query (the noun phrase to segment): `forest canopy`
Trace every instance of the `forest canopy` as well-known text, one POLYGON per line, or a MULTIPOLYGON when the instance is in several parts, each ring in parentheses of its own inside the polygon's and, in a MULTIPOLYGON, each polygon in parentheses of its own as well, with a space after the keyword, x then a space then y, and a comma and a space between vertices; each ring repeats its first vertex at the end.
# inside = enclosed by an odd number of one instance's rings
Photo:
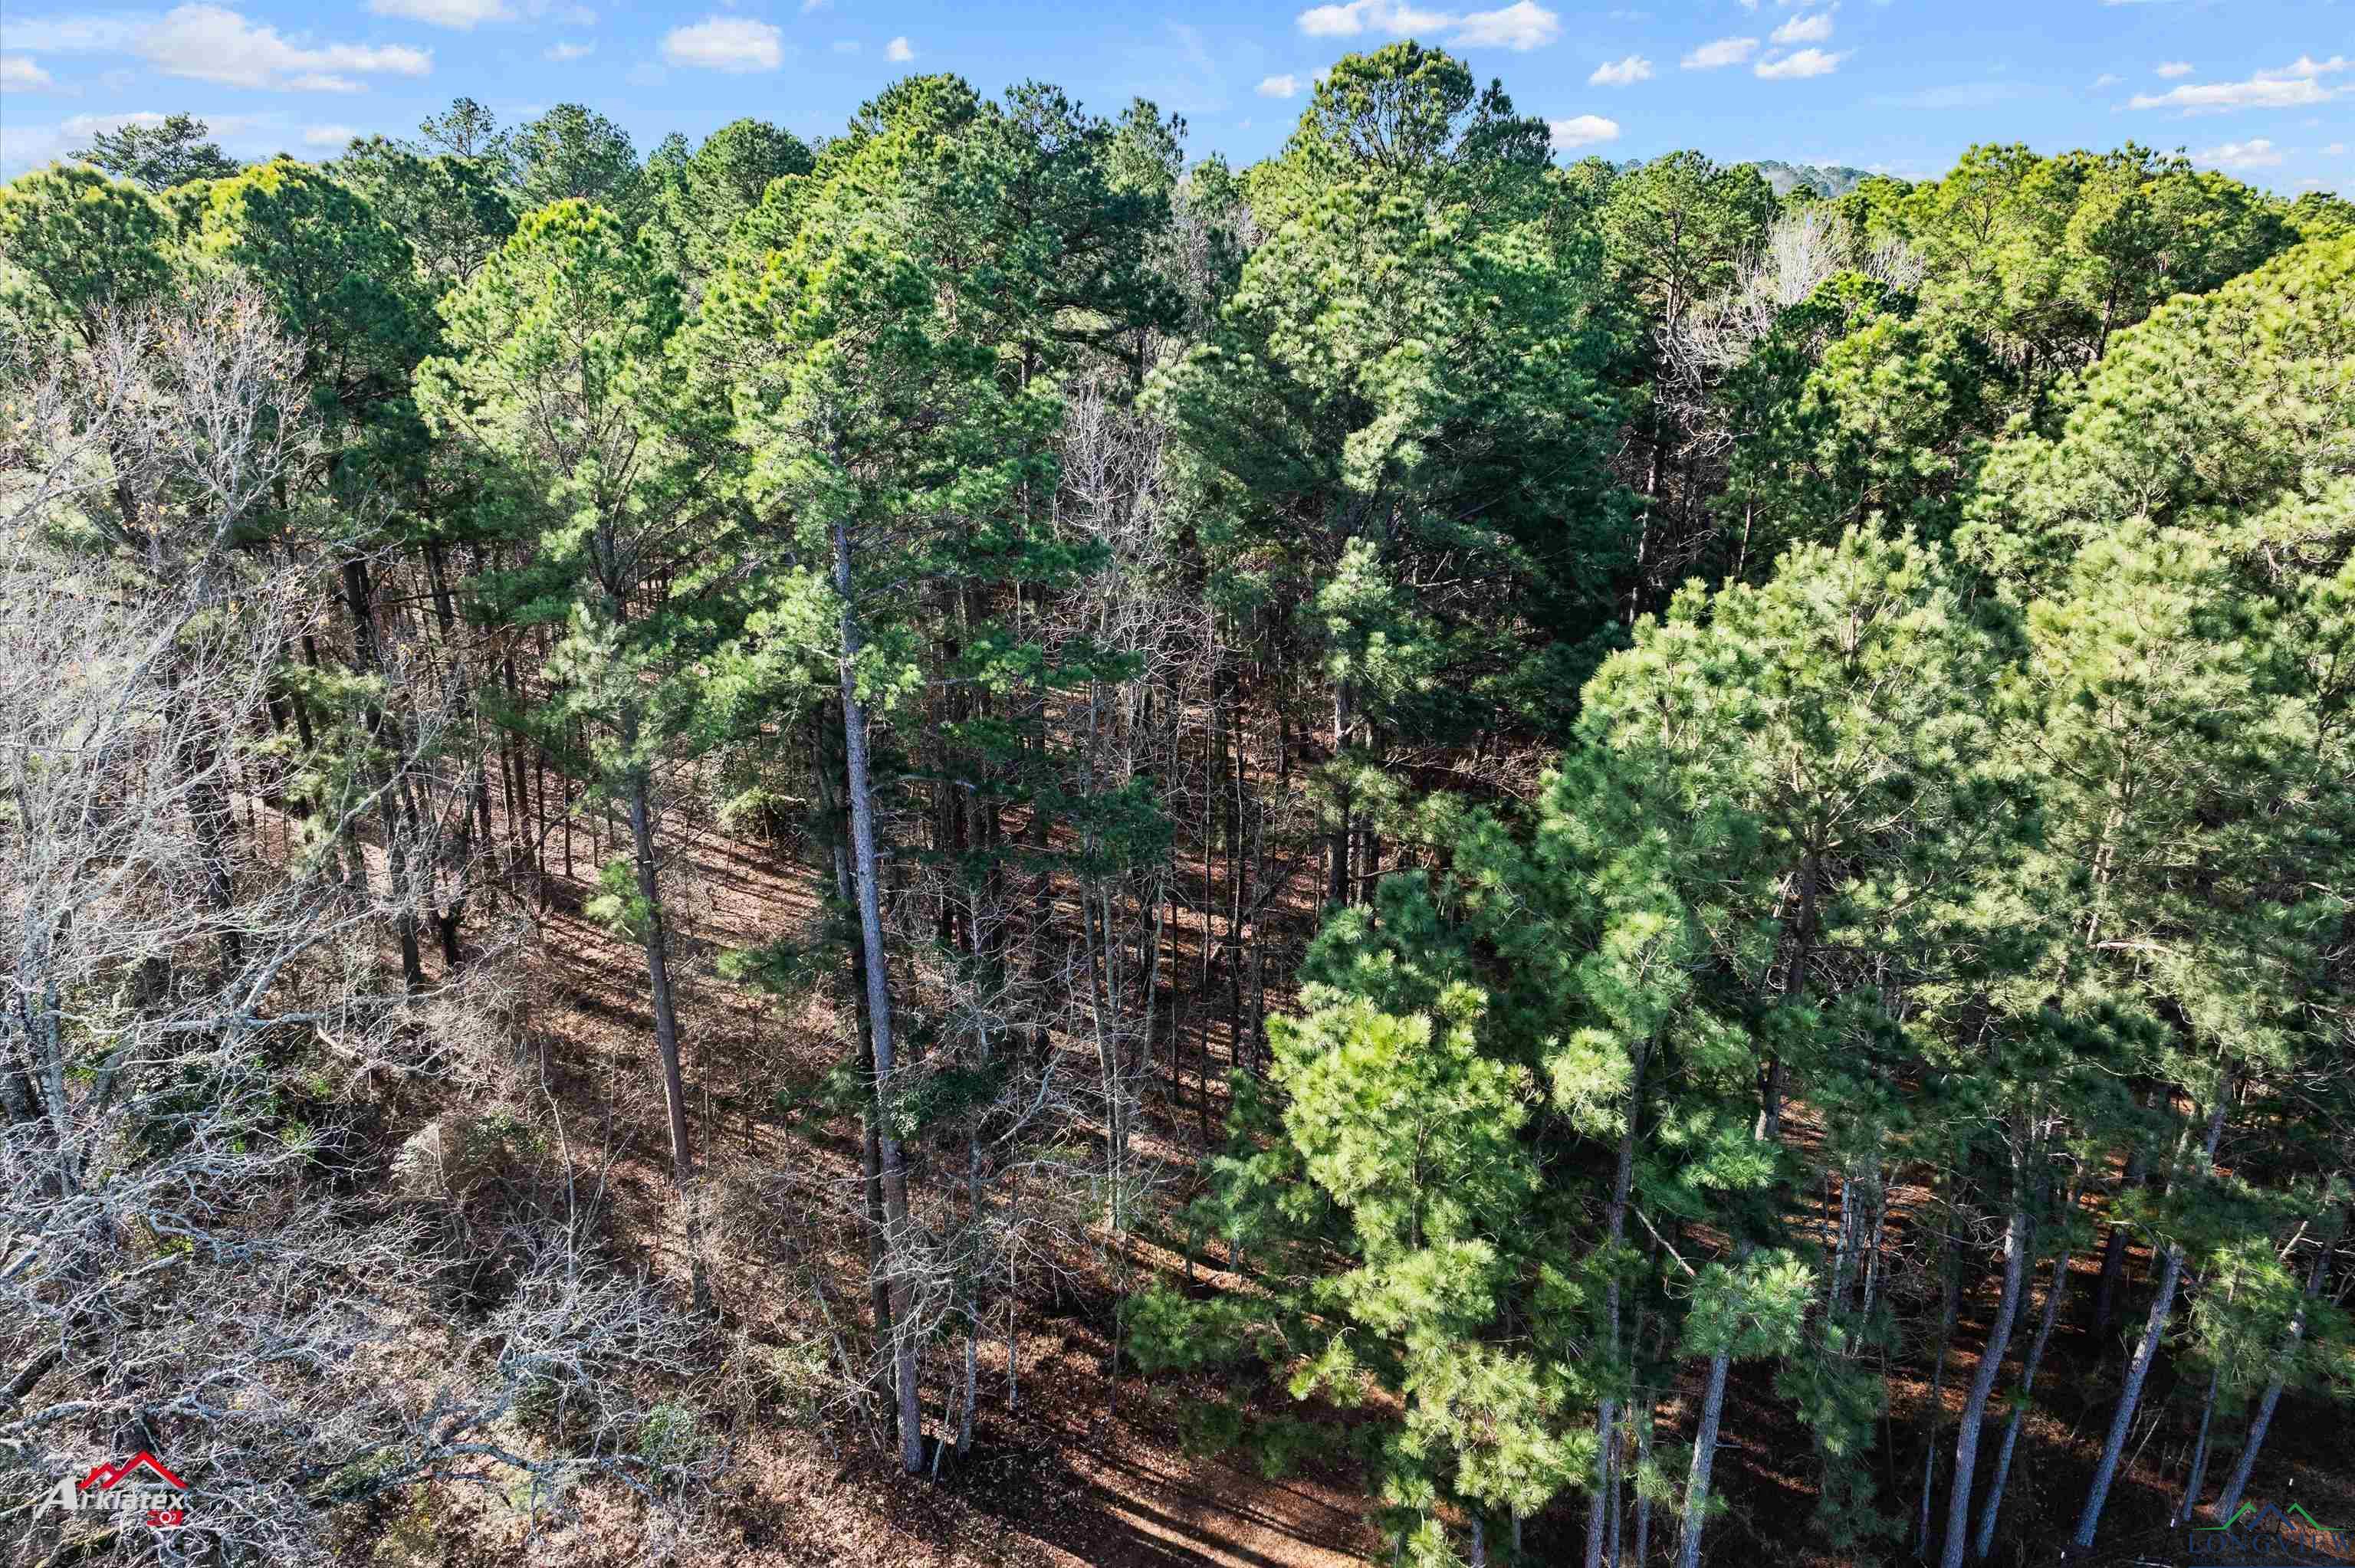
POLYGON ((98 1457, 165 1457, 224 1563, 332 1563, 470 1494, 472 1529, 581 1529, 608 1499, 647 1553, 710 1561, 764 1444, 886 1489, 958 1487, 1033 1380, 1265 1471, 1322 1466, 1392 1560, 1414 1563, 1981 1561, 2221 1522, 2289 1485, 2285 1428, 2346 1429, 2355 1386, 2355 207, 2321 193, 2286 201, 2163 153, 1979 146, 1927 180, 1703 157, 1562 161, 1544 123, 1448 54, 1407 41, 1335 64, 1276 156, 1232 169, 1144 100, 1106 119, 1050 87, 908 77, 815 143, 752 118, 651 149, 578 104, 508 127, 464 98, 404 139, 240 166, 188 115, 108 133, 0 194, 0 1446, 9 1561, 171 1561, 168 1534, 44 1502, 98 1457), (1103 1391, 1024 1361, 1025 1324, 1085 1310, 1103 1391))

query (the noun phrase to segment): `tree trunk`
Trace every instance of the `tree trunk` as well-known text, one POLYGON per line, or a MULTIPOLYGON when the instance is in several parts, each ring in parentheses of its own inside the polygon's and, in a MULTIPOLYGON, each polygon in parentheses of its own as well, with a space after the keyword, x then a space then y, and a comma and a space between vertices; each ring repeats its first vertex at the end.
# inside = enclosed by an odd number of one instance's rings
POLYGON ((1931 1499, 1934 1489, 1937 1436, 1943 1413, 1943 1384, 1953 1332, 1958 1317, 1960 1281, 1958 1261, 1951 1256, 1952 1242, 1948 1242, 1950 1255, 1944 1266, 1944 1301, 1937 1359, 1931 1387, 1927 1414, 1923 1475, 1919 1497, 1914 1541, 1917 1555, 1927 1552, 1931 1499))
POLYGON ((847 779, 851 817, 853 865, 856 880, 877 1096, 885 1114, 878 1142, 885 1208, 887 1263, 890 1265, 890 1301, 895 1325, 893 1352, 902 1469, 911 1476, 922 1472, 922 1448, 916 1350, 909 1332, 911 1287, 892 1256, 908 1224, 909 1203, 904 1152, 888 1120, 895 1061, 889 963, 880 908, 879 861, 869 763, 867 712, 857 687, 856 659, 862 642, 853 602, 850 546, 845 526, 838 520, 832 527, 835 582, 840 604, 838 675, 842 698, 847 779))
POLYGON ((1646 1393, 1636 1406, 1636 1459, 1638 1473, 1633 1548, 1635 1563, 1640 1568, 1648 1562, 1651 1498, 1645 1473, 1651 1460, 1654 1417, 1651 1394, 1646 1393))
POLYGON ((1721 1417, 1731 1354, 1729 1350, 1712 1356, 1695 1436, 1693 1455, 1685 1501, 1678 1561, 1678 1568, 1699 1568, 1701 1539, 1705 1520, 1714 1450, 1721 1417))
POLYGON ((1981 1510, 1973 1553, 1983 1560, 1990 1553, 2015 1447, 2021 1429, 2043 1351, 2050 1338, 2070 1275, 2071 1254, 2065 1251, 2056 1258, 2045 1304, 2023 1368, 2021 1382, 1995 1466, 1988 1494, 1981 1510))
MULTIPOLYGON (((1327 904, 1329 908, 1338 908, 1350 900, 1351 801, 1345 781, 1338 785, 1335 822, 1328 846, 1327 904)), ((1339 769, 1351 722, 1349 683, 1345 680, 1336 684, 1333 701, 1332 750, 1335 768, 1339 769)))
MULTIPOLYGON (((2147 1315, 2143 1337, 2126 1372, 2121 1395, 2088 1494, 2073 1536, 2073 1543, 2080 1550, 2091 1548, 2152 1361, 2166 1330, 2183 1261, 2181 1248, 2170 1245, 2162 1263, 2158 1287, 2147 1315)), ((2202 1170, 2211 1168, 2232 1087, 2229 1078, 2220 1086, 2206 1134, 2202 1170)))
POLYGON ((655 1018, 656 1039, 664 1076, 675 1180, 683 1187, 693 1177, 676 1015, 667 962, 666 926, 658 885, 646 780, 642 771, 632 775, 629 805, 638 891, 647 911, 644 939, 655 1018))
POLYGON ((1968 1518, 1977 1451, 1985 1408, 2008 1348, 2024 1277, 2029 1220, 2024 1208, 2015 1207, 2005 1234, 2002 1293, 1998 1312, 1969 1392, 1956 1438, 1948 1512, 1941 1568, 1962 1568, 1968 1536, 1968 1518))
POLYGON ((2210 1449, 2209 1439, 2221 1375, 2221 1361, 2211 1371, 2211 1382, 2203 1401, 2200 1419, 2184 1494, 2177 1510, 2170 1520, 2171 1529, 2186 1526, 2196 1511, 2199 1499, 2204 1488, 2204 1478, 2210 1449))
MULTIPOLYGON (((864 945, 854 943, 851 948, 853 1004, 865 1092, 861 1100, 861 1146, 862 1186, 866 1216, 870 1317, 878 1346, 890 1341, 892 1320, 883 1261, 885 1224, 879 1146, 880 1109, 875 1092, 877 1079, 868 1017, 864 945)), ((837 897, 845 907, 854 906, 857 893, 850 867, 847 807, 837 792, 841 760, 827 745, 826 715, 822 712, 813 719, 813 768, 821 817, 827 828, 837 897)))
MULTIPOLYGON (((2269 1382, 2252 1417, 2238 1461, 2217 1503, 2215 1517, 2220 1520, 2231 1520, 2246 1488, 2285 1385, 2279 1368, 2269 1382)), ((2286 1360, 2294 1353, 2304 1334, 2308 1307, 2318 1293, 2330 1245, 2318 1245, 2302 1298, 2287 1331, 2282 1358, 2286 1360)))
MULTIPOLYGON (((1606 1520, 1616 1519, 1615 1488, 1612 1485, 1616 1419, 1619 1407, 1616 1394, 1620 1345, 1620 1290, 1615 1255, 1606 1278, 1605 1393, 1598 1404, 1598 1484, 1589 1507, 1584 1568, 1602 1568, 1605 1549, 1606 1520)), ((1624 1237, 1648 1043, 1634 1054, 1621 1141, 1614 1170, 1612 1197, 1607 1210, 1605 1246, 1614 1254, 1624 1237)))
MULTIPOLYGON (((2106 1333, 2113 1319, 2117 1293, 2124 1278, 2128 1229, 2123 1223, 2114 1222, 2106 1237, 2094 1306, 2094 1330, 2097 1336, 2106 1333)), ((2120 1197, 2140 1185, 2146 1177, 2147 1162, 2145 1151, 2139 1145, 2131 1151, 2117 1191, 2120 1197)))

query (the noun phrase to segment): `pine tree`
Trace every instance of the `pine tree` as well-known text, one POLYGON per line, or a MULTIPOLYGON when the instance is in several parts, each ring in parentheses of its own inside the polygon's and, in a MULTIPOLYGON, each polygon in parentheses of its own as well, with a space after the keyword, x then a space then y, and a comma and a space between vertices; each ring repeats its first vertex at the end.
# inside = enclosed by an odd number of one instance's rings
POLYGON ((2031 744, 2051 762, 2046 789, 2055 878, 2083 889, 2063 916, 2077 951, 2065 1003, 2083 1012, 2106 1005, 2147 1019, 2136 1071, 2193 1107, 2160 1161, 2169 1189, 2149 1215, 2161 1259, 2156 1289, 2075 1538, 2091 1544, 2140 1391, 2216 1190, 2208 1176, 2236 1100, 2328 1050, 2330 1012, 2317 983, 2345 909, 2335 866, 2354 754, 2325 715, 2343 700, 2350 581, 2339 549, 2352 484, 2339 441, 2350 415, 2330 366, 2342 350, 2353 245, 2306 245, 2208 295, 2177 300, 2126 334, 2087 378, 2059 439, 2021 441, 1995 463, 1963 548, 2023 612, 2026 646, 2019 680, 2041 726, 2031 744))
MULTIPOLYGON (((909 171, 933 150, 922 125, 904 124, 879 132, 831 173, 805 204, 791 246, 744 260, 716 286, 715 321, 758 356, 735 385, 736 438, 751 458, 744 484, 774 543, 765 607, 750 625, 758 637, 827 648, 837 682, 851 837, 849 855, 866 992, 863 1023, 872 1056, 885 1228, 883 1257, 898 1332, 894 1356, 902 1466, 913 1475, 924 1463, 910 1302, 908 1177, 902 1147, 909 1127, 896 959, 886 925, 881 789, 874 751, 878 719, 918 697, 929 672, 924 640, 907 619, 928 579, 959 575, 963 519, 989 520, 973 542, 996 556, 996 571, 1015 577, 1057 569, 1049 560, 1023 568, 1019 499, 1028 486, 1050 481, 1039 440, 1054 416, 1051 399, 999 385, 994 347, 969 335, 953 307, 954 286, 906 228, 909 171)), ((1018 666, 1034 653, 986 637, 972 651, 983 684, 1003 681, 1000 658, 1018 666)))
POLYGON ((734 121, 710 134, 699 147, 673 164, 659 158, 649 161, 646 238, 666 265, 691 291, 718 269, 736 221, 759 207, 771 183, 782 177, 810 175, 815 158, 800 139, 766 122, 748 118, 734 121))
POLYGON ((1406 44, 1342 60, 1319 86, 1282 159, 1257 173, 1252 214, 1271 236, 1253 251, 1210 339, 1167 374, 1153 396, 1185 446, 1185 505, 1211 557, 1211 586, 1228 615, 1256 619, 1277 645, 1302 643, 1295 661, 1326 666, 1313 726, 1326 736, 1328 905, 1357 897, 1369 878, 1357 798, 1380 780, 1387 727, 1455 740, 1506 723, 1559 724, 1605 641, 1625 516, 1601 471, 1611 408, 1595 383, 1589 275, 1549 238, 1545 129, 1447 56, 1406 44), (1424 583, 1407 610, 1422 673, 1377 709, 1351 669, 1376 630, 1337 604, 1373 592, 1375 581, 1424 583))
POLYGON ((602 911, 642 942, 667 1105, 674 1176, 684 1184, 693 1172, 670 965, 669 917, 663 900, 657 812, 661 774, 709 742, 696 662, 726 640, 732 619, 724 575, 726 519, 701 491, 710 458, 678 421, 676 365, 666 350, 681 320, 676 284, 610 212, 581 201, 562 201, 529 215, 508 243, 442 305, 449 352, 420 367, 419 403, 435 431, 472 450, 485 467, 485 503, 529 555, 521 567, 487 575, 481 587, 485 610, 514 625, 549 629, 548 697, 505 716, 628 812, 632 854, 606 868, 602 911))
POLYGON ((192 181, 225 178, 237 173, 240 165, 208 137, 209 126, 188 113, 176 111, 152 125, 134 122, 94 132, 88 145, 68 154, 69 160, 93 164, 108 174, 157 193, 192 181))

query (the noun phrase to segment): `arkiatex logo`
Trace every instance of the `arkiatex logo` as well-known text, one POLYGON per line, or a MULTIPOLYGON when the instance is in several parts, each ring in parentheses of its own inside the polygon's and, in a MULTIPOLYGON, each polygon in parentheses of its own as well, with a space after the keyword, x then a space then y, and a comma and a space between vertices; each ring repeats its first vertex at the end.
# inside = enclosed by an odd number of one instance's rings
POLYGON ((55 1508, 70 1514, 102 1514, 133 1518, 155 1530, 176 1530, 187 1523, 183 1499, 186 1489, 181 1478, 151 1454, 142 1450, 127 1460, 99 1463, 78 1479, 70 1474, 60 1478, 42 1504, 43 1511, 55 1508))
POLYGON ((2250 1502, 2244 1504, 2223 1524, 2191 1529, 2188 1541, 2192 1562, 2226 1568, 2238 1564, 2311 1564, 2355 1563, 2355 1530, 2321 1524, 2298 1503, 2287 1507, 2250 1502))

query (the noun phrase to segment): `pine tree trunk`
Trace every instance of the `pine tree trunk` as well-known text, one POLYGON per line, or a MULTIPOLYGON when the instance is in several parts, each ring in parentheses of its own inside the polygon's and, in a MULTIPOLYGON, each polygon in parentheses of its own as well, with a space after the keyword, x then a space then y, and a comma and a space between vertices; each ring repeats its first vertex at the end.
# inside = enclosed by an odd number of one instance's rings
POLYGON ((1678 1563, 1678 1568, 1699 1568, 1701 1539, 1706 1515, 1714 1451, 1722 1412, 1731 1352, 1727 1350, 1712 1356, 1694 1440, 1694 1448, 1685 1500, 1678 1563))
POLYGON ((1947 1522, 1940 1568, 1961 1568, 1967 1542, 1969 1509, 1978 1439, 1987 1404, 2008 1348, 2025 1273, 2029 1218, 2024 1209, 2015 1207, 2005 1234, 2002 1297, 1967 1397, 1956 1439, 1947 1522))
MULTIPOLYGON (((2167 1327, 2183 1262, 2180 1247, 2169 1246, 2141 1340, 2126 1370, 2120 1397, 2088 1494, 2073 1536, 2073 1543, 2081 1550, 2092 1547, 2147 1373, 2167 1327)), ((2229 1078, 2220 1087, 2206 1135, 2202 1170, 2211 1168, 2232 1089, 2229 1078)))
POLYGON ((886 1113, 878 1140, 887 1231, 885 1248, 895 1330, 893 1353, 902 1469, 913 1477, 923 1470, 916 1348, 909 1333, 910 1287, 891 1255, 909 1222, 909 1201, 904 1155, 899 1139, 890 1131, 889 1111, 895 1063, 888 954, 881 918, 879 869, 866 710, 857 687, 856 661, 862 641, 853 606, 850 546, 844 524, 837 521, 832 529, 835 582, 840 604, 838 663, 852 842, 877 1096, 886 1113))
POLYGON ((1982 1560, 1989 1555, 2018 1438, 2022 1427, 2043 1351, 2050 1338, 2070 1275, 2071 1254, 2064 1252, 2057 1257, 2038 1328, 2024 1363, 2020 1385, 1998 1457, 1987 1496, 1980 1512, 1973 1554, 1982 1560))
MULTIPOLYGON (((1622 1527, 1625 1512, 1623 1495, 1625 1483, 1624 1460, 1625 1450, 1624 1438, 1614 1433, 1612 1444, 1612 1458, 1609 1481, 1610 1502, 1609 1514, 1610 1520, 1606 1558, 1608 1568, 1619 1568, 1622 1545, 1622 1527)), ((1631 1403, 1622 1404, 1623 1420, 1632 1426, 1633 1407, 1631 1403)))
MULTIPOLYGON (((1338 908, 1350 900, 1351 800, 1345 781, 1338 787, 1335 822, 1328 846, 1327 901, 1328 908, 1338 908)), ((1343 681, 1336 684, 1333 700, 1332 749, 1337 772, 1341 768, 1343 752, 1351 723, 1349 683, 1343 681)))
POLYGON ((1614 1255, 1606 1280, 1604 1347, 1606 1391, 1598 1404, 1598 1484, 1590 1504, 1585 1548, 1585 1568, 1602 1568, 1605 1551, 1605 1520, 1616 1516, 1612 1462, 1619 1403, 1615 1397, 1620 1346, 1621 1297, 1615 1254, 1624 1237, 1642 1097, 1647 1044, 1634 1053, 1622 1137, 1614 1170, 1612 1195, 1607 1213, 1605 1247, 1614 1255))
POLYGON ((2180 1528, 2188 1523, 2196 1511, 2199 1499, 2204 1488, 2204 1478, 2210 1449, 2209 1438, 2221 1376, 2221 1361, 2211 1371, 2211 1382, 2203 1400, 2200 1419, 2184 1494, 2170 1521, 2171 1528, 2180 1528))
POLYGON ((1950 1255, 1944 1265, 1944 1298, 1937 1358, 1927 1411, 1923 1477, 1919 1497, 1914 1542, 1917 1554, 1926 1553, 1938 1433, 1943 1413, 1943 1384, 1953 1332, 1958 1314, 1960 1280, 1958 1264, 1950 1255))
POLYGON ((684 1186, 693 1176, 675 1009, 667 962, 666 926, 659 892, 649 810, 647 781, 642 771, 632 775, 629 805, 638 890, 647 912, 644 942, 653 1003, 657 1045, 664 1076, 675 1180, 684 1186))
MULTIPOLYGON (((2106 1333, 2113 1320, 2117 1293, 2124 1280, 2128 1228, 2122 1223, 2114 1222, 2106 1236, 2094 1308, 2094 1327, 2096 1336, 2106 1333)), ((2145 1151, 2137 1147, 2130 1155, 2118 1189, 2120 1198, 2142 1183, 2146 1171, 2145 1151)))
POLYGON ((1638 1404, 1636 1413, 1636 1453, 1638 1474, 1634 1536, 1634 1563, 1640 1568, 1648 1562, 1648 1540, 1650 1526, 1651 1497, 1644 1483, 1643 1470, 1650 1462, 1654 1416, 1650 1397, 1647 1393, 1638 1404))
MULTIPOLYGON (((864 945, 855 942, 851 948, 853 1001, 865 1092, 861 1100, 861 1154, 863 1198, 866 1215, 870 1316, 878 1346, 890 1342, 892 1323, 883 1253, 886 1226, 882 1192, 879 1142, 880 1107, 875 1093, 877 1079, 868 1011, 864 945)), ((831 752, 825 731, 826 715, 821 713, 814 723, 813 748, 815 779, 821 813, 828 828, 837 896, 843 906, 854 906, 856 899, 846 818, 847 808, 835 790, 839 758, 831 752)))
MULTIPOLYGON (((2252 1417, 2239 1458, 2218 1502, 2215 1516, 2220 1521, 2232 1519, 2250 1479, 2286 1383, 2278 1369, 2267 1385, 2252 1417)), ((2283 1361, 2293 1355, 2305 1331, 2308 1306, 2318 1295, 2329 1245, 2320 1245, 2310 1267, 2304 1293, 2288 1329, 2284 1346, 2283 1361)))

